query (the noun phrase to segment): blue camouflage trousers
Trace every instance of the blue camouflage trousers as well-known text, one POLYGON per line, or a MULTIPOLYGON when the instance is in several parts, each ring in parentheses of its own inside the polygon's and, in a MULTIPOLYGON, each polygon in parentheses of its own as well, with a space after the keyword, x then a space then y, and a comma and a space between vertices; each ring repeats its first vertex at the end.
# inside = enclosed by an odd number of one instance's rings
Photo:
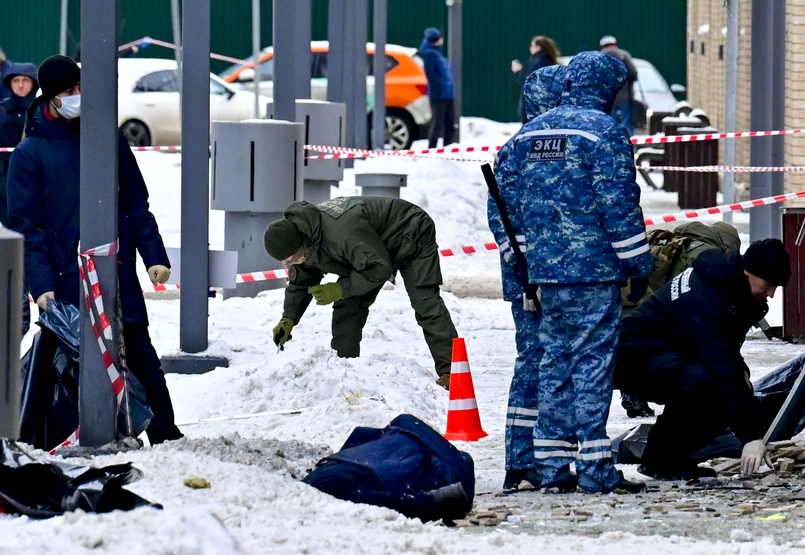
POLYGON ((579 488, 589 492, 610 492, 620 479, 611 458, 611 445, 606 430, 613 390, 615 357, 621 313, 619 288, 613 283, 595 284, 541 284, 542 314, 538 330, 538 337, 544 351, 539 367, 539 415, 533 438, 535 459, 542 486, 563 485, 570 477, 569 465, 575 461, 579 488))
POLYGON ((518 470, 535 468, 533 440, 534 429, 539 413, 538 406, 538 372, 543 350, 535 330, 539 329, 539 312, 525 310, 522 300, 514 300, 512 304, 512 311, 515 327, 515 337, 517 352, 513 376, 510 387, 505 433, 506 470, 518 470))

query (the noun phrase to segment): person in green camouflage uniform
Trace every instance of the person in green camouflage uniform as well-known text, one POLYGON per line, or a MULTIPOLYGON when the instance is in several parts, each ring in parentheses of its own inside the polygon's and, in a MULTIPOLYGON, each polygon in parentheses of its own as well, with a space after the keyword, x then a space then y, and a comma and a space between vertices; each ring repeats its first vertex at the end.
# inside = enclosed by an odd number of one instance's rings
POLYGON ((422 208, 399 198, 363 197, 340 197, 315 205, 304 201, 292 203, 284 214, 285 218, 271 223, 265 232, 264 245, 268 254, 289 266, 289 284, 286 290, 282 319, 273 331, 275 343, 280 347, 291 338, 290 333, 314 298, 320 306, 333 303, 332 335, 331 347, 343 358, 359 357, 362 332, 369 310, 383 285, 399 271, 434 361, 440 385, 448 387, 452 356, 452 343, 457 334, 449 313, 440 296, 441 274, 433 220, 422 208), (337 274, 337 282, 321 284, 325 273, 337 274))

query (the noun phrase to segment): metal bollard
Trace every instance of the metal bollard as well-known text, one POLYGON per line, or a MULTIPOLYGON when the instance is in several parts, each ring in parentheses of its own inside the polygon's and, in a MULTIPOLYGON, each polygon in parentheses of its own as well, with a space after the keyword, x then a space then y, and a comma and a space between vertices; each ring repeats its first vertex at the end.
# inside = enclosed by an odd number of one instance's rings
POLYGON ((24 239, 22 235, 0 227, 0 359, 3 363, 0 367, 0 438, 17 439, 19 435, 21 394, 20 387, 20 348, 22 319, 23 271, 24 239))
POLYGON ((407 175, 403 174, 383 174, 368 173, 364 174, 355 174, 355 186, 362 187, 362 196, 376 196, 400 198, 400 188, 407 185, 407 175))

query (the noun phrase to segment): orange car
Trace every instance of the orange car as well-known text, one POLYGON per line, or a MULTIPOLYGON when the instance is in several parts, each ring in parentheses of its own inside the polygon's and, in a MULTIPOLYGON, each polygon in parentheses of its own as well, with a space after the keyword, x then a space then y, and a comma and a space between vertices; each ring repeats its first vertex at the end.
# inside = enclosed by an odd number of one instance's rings
MULTIPOLYGON (((409 148, 413 141, 426 136, 427 127, 431 119, 430 104, 427 95, 427 81, 422 62, 415 48, 386 44, 386 127, 385 140, 387 148, 396 150, 409 148)), ((311 98, 315 100, 327 100, 327 60, 329 45, 328 41, 311 41, 311 98)), ((247 90, 253 90, 254 71, 253 64, 232 66, 218 75, 224 80, 247 90)), ((260 94, 269 97, 273 97, 273 47, 262 50, 260 72, 260 94)), ((367 43, 367 112, 371 115, 374 103, 374 89, 373 60, 375 49, 374 43, 367 43)))

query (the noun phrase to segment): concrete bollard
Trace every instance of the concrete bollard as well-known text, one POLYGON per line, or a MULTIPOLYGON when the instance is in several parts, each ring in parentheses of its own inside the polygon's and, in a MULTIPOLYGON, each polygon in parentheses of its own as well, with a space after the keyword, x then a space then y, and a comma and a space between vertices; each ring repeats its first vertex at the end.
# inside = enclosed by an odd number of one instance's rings
POLYGON ((376 196, 400 198, 400 188, 407 186, 407 175, 403 174, 383 174, 368 173, 364 174, 355 174, 355 186, 362 187, 362 196, 376 196))

